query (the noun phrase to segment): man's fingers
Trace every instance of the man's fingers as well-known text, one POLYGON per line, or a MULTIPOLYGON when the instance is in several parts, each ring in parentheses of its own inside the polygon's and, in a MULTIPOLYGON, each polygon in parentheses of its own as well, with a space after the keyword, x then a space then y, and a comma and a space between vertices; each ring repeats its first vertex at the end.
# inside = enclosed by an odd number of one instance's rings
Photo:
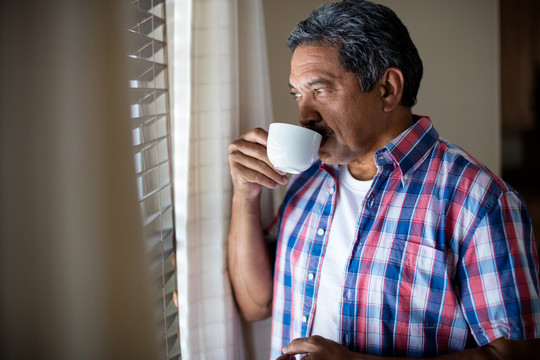
MULTIPOLYGON (((240 174, 238 175, 241 179, 240 181, 243 183, 252 183, 261 185, 270 188, 275 188, 287 182, 285 180, 281 179, 274 180, 275 177, 269 177, 262 173, 252 169, 246 167, 240 164, 237 164, 238 170, 240 174)), ((276 174, 279 178, 281 176, 276 174)))
POLYGON ((267 157, 265 148, 257 144, 247 142, 241 139, 240 139, 230 144, 229 149, 229 161, 231 165, 240 165, 237 170, 240 174, 232 174, 237 175, 248 181, 271 187, 276 187, 268 182, 269 178, 272 182, 278 185, 286 184, 288 180, 284 173, 276 171, 271 165, 267 157), (248 169, 250 171, 243 172, 248 169))
POLYGON ((250 199, 255 199, 260 193, 263 186, 269 188, 274 189, 281 185, 287 184, 288 180, 284 173, 275 169, 270 162, 267 155, 266 146, 268 133, 264 130, 259 128, 251 131, 231 143, 228 148, 229 156, 230 171, 234 188, 235 194, 241 194, 250 199))
POLYGON ((342 345, 332 340, 316 335, 305 338, 299 338, 295 339, 287 346, 282 349, 282 352, 288 355, 305 355, 301 358, 316 359, 335 359, 346 360, 355 358, 349 350, 342 345))
POLYGON ((275 359, 277 360, 294 360, 296 359, 294 355, 293 355, 286 354, 282 355, 279 357, 275 359))
POLYGON ((270 166, 273 170, 281 175, 285 175, 285 173, 278 170, 273 167, 268 157, 267 153, 266 144, 262 144, 251 142, 246 139, 242 138, 232 142, 229 146, 229 154, 232 154, 236 152, 240 152, 246 155, 263 161, 270 166))
POLYGON ((318 347, 317 348, 316 340, 314 336, 306 338, 299 338, 292 340, 290 344, 282 349, 283 353, 291 355, 296 354, 305 354, 316 351, 318 347))
POLYGON ((231 154, 235 152, 240 152, 248 156, 256 158, 264 161, 269 162, 267 155, 266 148, 265 146, 257 143, 251 142, 245 139, 241 138, 234 141, 229 145, 229 153, 231 154))
POLYGON ((247 140, 245 141, 254 142, 263 145, 266 147, 267 143, 268 134, 267 131, 261 128, 256 128, 241 136, 243 137, 240 138, 247 140))
POLYGON ((285 173, 274 168, 270 162, 267 155, 267 141, 268 133, 264 130, 260 128, 257 128, 245 134, 239 139, 233 142, 229 147, 229 152, 237 150, 245 153, 246 155, 260 159, 264 161, 268 164, 277 172, 281 175, 285 175, 285 173))

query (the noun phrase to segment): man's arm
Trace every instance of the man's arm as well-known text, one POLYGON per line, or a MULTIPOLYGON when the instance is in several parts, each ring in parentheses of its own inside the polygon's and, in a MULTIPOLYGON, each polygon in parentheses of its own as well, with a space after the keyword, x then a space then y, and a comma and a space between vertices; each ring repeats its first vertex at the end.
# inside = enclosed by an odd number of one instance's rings
POLYGON ((230 276, 237 303, 244 318, 249 321, 261 320, 269 316, 271 312, 273 281, 272 260, 269 256, 263 234, 260 210, 260 196, 263 186, 274 188, 287 182, 287 177, 282 173, 275 172, 266 155, 266 148, 267 132, 261 129, 254 129, 229 145, 229 160, 234 191, 233 197, 228 249, 228 260, 230 276))
MULTIPOLYGON (((484 346, 441 356, 435 359, 444 360, 496 360, 531 359, 538 358, 540 354, 540 339, 524 340, 508 340, 503 338, 499 338, 484 346)), ((309 359, 314 360, 330 360, 334 359, 347 360, 373 360, 382 359, 381 357, 351 352, 342 345, 319 336, 313 336, 306 338, 301 338, 293 340, 289 345, 283 349, 284 354, 276 360, 284 360, 295 359, 294 354, 307 354, 309 359)))

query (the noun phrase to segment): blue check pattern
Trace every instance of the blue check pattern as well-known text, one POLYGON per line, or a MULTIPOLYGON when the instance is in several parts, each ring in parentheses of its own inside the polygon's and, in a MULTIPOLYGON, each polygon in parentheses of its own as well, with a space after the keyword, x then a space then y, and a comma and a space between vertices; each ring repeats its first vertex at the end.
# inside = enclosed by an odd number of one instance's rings
MULTIPOLYGON (((527 339, 540 337, 540 308, 538 270, 538 260, 530 218, 521 197, 508 185, 461 149, 440 137, 428 117, 418 118, 413 126, 376 153, 375 159, 378 171, 364 200, 355 226, 356 239, 349 252, 343 255, 349 260, 341 278, 335 280, 341 284, 341 313, 338 324, 342 344, 351 350, 375 355, 419 357, 434 356, 484 345, 500 337, 511 339, 527 339)), ((309 336, 315 311, 319 311, 316 301, 320 271, 328 239, 338 189, 337 168, 318 163, 305 172, 292 177, 275 225, 268 231, 276 233, 277 247, 275 270, 271 359, 278 357, 282 348, 295 338, 309 336)))

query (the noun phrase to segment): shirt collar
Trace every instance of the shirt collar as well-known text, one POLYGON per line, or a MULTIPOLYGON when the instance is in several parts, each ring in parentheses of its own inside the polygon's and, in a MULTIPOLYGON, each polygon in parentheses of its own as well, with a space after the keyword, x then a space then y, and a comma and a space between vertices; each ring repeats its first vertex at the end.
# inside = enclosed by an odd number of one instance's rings
POLYGON ((408 173, 420 165, 421 161, 439 138, 439 134, 435 129, 429 117, 419 117, 415 116, 417 120, 414 124, 402 133, 383 148, 376 152, 375 159, 377 166, 382 166, 390 163, 394 163, 401 169, 402 181, 404 184, 409 178, 408 173))

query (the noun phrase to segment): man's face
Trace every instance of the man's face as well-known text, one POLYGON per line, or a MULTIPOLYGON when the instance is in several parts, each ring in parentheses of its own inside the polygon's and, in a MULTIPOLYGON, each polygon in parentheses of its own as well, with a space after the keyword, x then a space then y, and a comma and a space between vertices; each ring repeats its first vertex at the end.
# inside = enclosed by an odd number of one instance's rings
POLYGON ((298 104, 300 124, 322 134, 323 138, 319 152, 319 156, 324 163, 346 165, 356 161, 366 160, 366 156, 373 158, 374 152, 384 145, 379 144, 381 136, 384 131, 384 122, 381 118, 382 110, 380 91, 378 86, 368 93, 361 92, 358 79, 353 73, 344 69, 340 64, 338 51, 335 47, 319 46, 304 46, 296 48, 291 59, 290 89, 298 104))

